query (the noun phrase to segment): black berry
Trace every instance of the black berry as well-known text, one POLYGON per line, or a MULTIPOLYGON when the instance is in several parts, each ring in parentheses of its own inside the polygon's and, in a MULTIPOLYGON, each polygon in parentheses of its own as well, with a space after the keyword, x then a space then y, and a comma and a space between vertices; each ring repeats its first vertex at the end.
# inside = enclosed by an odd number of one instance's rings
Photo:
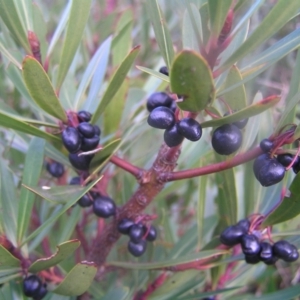
POLYGON ((151 242, 155 240, 156 240, 157 236, 157 231, 155 227, 151 225, 150 227, 147 235, 146 238, 147 241, 151 242))
POLYGON ((242 134, 240 130, 235 125, 227 124, 226 124, 219 127, 213 132, 212 141, 212 145, 214 149, 218 154, 225 155, 229 155, 233 153, 238 150, 242 143, 242 134))
POLYGON ((263 139, 260 143, 260 147, 262 151, 266 153, 271 151, 274 146, 273 142, 268 139, 263 139))
POLYGON ((259 256, 260 260, 269 265, 274 263, 277 259, 274 255, 273 253, 273 249, 271 244, 267 242, 263 242, 259 245, 261 245, 261 250, 259 254, 259 256))
POLYGON ((78 202, 79 206, 84 207, 88 207, 92 205, 93 203, 93 202, 90 198, 89 194, 88 193, 86 194, 79 199, 78 202))
POLYGON ((94 125, 94 129, 95 135, 101 136, 99 135, 101 135, 101 131, 99 126, 98 125, 94 125))
POLYGON ((300 160, 299 156, 298 156, 293 164, 293 167, 292 167, 295 174, 297 174, 300 170, 300 160))
POLYGON ((143 225, 139 223, 140 224, 136 224, 132 225, 129 231, 129 236, 131 241, 135 243, 138 243, 142 238, 145 232, 145 229, 143 225))
POLYGON ((195 120, 192 118, 183 118, 185 119, 181 119, 177 124, 178 130, 179 133, 187 139, 191 141, 197 141, 201 138, 202 134, 202 128, 200 124, 195 120))
POLYGON ((164 140, 168 147, 174 147, 179 145, 183 142, 184 138, 178 131, 177 124, 174 125, 174 126, 169 129, 166 129, 164 133, 164 140))
POLYGON ((89 122, 91 120, 92 114, 86 111, 79 111, 77 114, 78 118, 80 122, 89 122))
POLYGON ((153 111, 156 108, 161 106, 170 108, 172 104, 174 101, 167 93, 161 92, 156 92, 152 94, 151 94, 149 98, 147 99, 147 103, 146 105, 149 112, 153 111))
POLYGON ((169 72, 167 66, 164 66, 160 68, 159 71, 161 73, 167 76, 169 76, 169 72))
POLYGON ((277 257, 282 259, 287 262, 292 262, 297 260, 299 256, 299 254, 297 249, 295 246, 284 240, 283 240, 276 242, 273 246, 273 251, 274 253, 277 257))
POLYGON ((235 225, 238 226, 244 229, 245 231, 245 233, 247 233, 250 227, 250 221, 247 219, 243 219, 241 220, 235 225))
POLYGON ((68 184, 73 185, 80 185, 81 182, 80 177, 73 177, 70 181, 70 183, 68 184))
POLYGON ((46 168, 49 173, 54 177, 58 178, 62 176, 64 173, 64 167, 61 163, 53 161, 54 162, 49 162, 46 164, 46 168))
POLYGON ((169 107, 171 110, 172 112, 173 110, 174 114, 177 108, 176 102, 174 101, 172 101, 172 103, 169 107))
POLYGON ((256 264, 260 262, 260 259, 258 255, 248 256, 250 255, 245 255, 245 259, 246 263, 251 264, 256 264))
POLYGON ((70 153, 69 156, 69 160, 73 167, 79 170, 88 170, 89 166, 90 163, 93 157, 93 155, 84 155, 78 156, 78 154, 74 154, 70 153))
POLYGON ((26 277, 23 282, 23 291, 24 295, 28 297, 32 297, 36 298, 39 294, 39 292, 42 286, 42 283, 39 277, 35 275, 31 275, 27 277, 26 277))
POLYGON ((233 225, 228 227, 221 233, 220 238, 221 243, 228 246, 233 246, 239 243, 240 243, 241 239, 247 232, 244 227, 236 225, 233 225))
POLYGON ((73 127, 68 127, 62 131, 62 141, 65 147, 70 153, 74 153, 78 152, 81 146, 81 138, 77 129, 73 127))
POLYGON ((243 129, 246 125, 248 121, 248 118, 244 118, 246 119, 242 119, 238 121, 233 122, 233 125, 237 126, 239 129, 243 129))
POLYGON ((99 217, 104 218, 108 218, 116 213, 116 206, 114 202, 111 198, 105 196, 101 196, 94 199, 93 204, 93 210, 95 214, 99 217))
POLYGON ((93 125, 87 122, 83 122, 79 124, 77 128, 80 133, 86 138, 92 138, 95 134, 95 129, 93 125))
POLYGON ((261 249, 261 247, 258 238, 254 235, 250 234, 246 234, 242 236, 241 241, 241 245, 243 253, 248 256, 254 256, 258 255, 261 249))
POLYGON ((131 241, 128 242, 128 250, 133 256, 138 257, 142 255, 146 250, 146 248, 147 244, 145 240, 141 240, 137 243, 135 243, 131 241))
POLYGON ((135 224, 132 220, 125 218, 121 220, 118 225, 118 231, 122 234, 127 234, 125 235, 129 234, 130 228, 135 224))
POLYGON ((294 158, 294 156, 288 153, 284 153, 286 154, 279 154, 277 157, 277 161, 283 165, 284 167, 288 167, 292 162, 294 158))
POLYGON ((96 135, 91 138, 84 138, 82 139, 81 150, 84 151, 90 151, 95 149, 98 145, 100 140, 99 136, 96 135))
POLYGON ((151 112, 147 120, 149 125, 155 128, 162 129, 170 129, 175 123, 175 118, 174 114, 169 108, 160 106, 151 111, 151 112))
POLYGON ((38 294, 35 298, 34 296, 34 300, 40 300, 46 295, 48 291, 47 290, 47 285, 45 284, 43 284, 39 290, 38 294))

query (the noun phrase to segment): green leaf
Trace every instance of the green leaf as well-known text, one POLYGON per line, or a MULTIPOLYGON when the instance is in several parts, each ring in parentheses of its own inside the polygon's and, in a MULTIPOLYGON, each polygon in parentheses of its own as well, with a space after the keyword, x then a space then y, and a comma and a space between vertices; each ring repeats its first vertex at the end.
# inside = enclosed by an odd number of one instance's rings
POLYGON ((57 252, 49 257, 43 258, 41 258, 32 263, 28 270, 29 272, 36 273, 50 268, 58 264, 64 260, 72 254, 80 245, 81 244, 79 240, 72 240, 63 243, 59 245, 57 245, 57 252))
POLYGON ((77 296, 82 294, 88 289, 92 282, 97 272, 97 267, 94 263, 90 262, 81 262, 76 265, 66 276, 56 289, 53 290, 53 294, 54 293, 67 296, 77 296))
POLYGON ((19 16, 15 6, 14 1, 10 0, 0 0, 0 16, 5 24, 8 28, 16 41, 21 44, 24 49, 25 49, 27 53, 31 53, 31 51, 27 38, 27 32, 22 23, 19 16))
MULTIPOLYGON (((30 143, 27 154, 25 160, 25 164, 23 172, 23 184, 30 185, 36 185, 38 184, 41 172, 43 166, 44 156, 45 141, 39 138, 33 138, 30 143)), ((22 241, 23 237, 26 233, 31 219, 32 213, 32 207, 36 196, 22 186, 20 197, 18 214, 17 233, 17 238, 18 242, 22 241)))
POLYGON ((282 201, 280 203, 278 207, 268 215, 262 224, 263 227, 265 227, 287 221, 295 217, 300 214, 300 173, 298 173, 289 188, 291 194, 290 197, 284 197, 282 201))
POLYGON ((163 57, 168 68, 170 69, 171 66, 174 58, 174 51, 172 42, 170 34, 166 25, 163 17, 157 0, 148 0, 146 1, 147 7, 147 11, 152 24, 157 42, 163 57))
POLYGON ((165 81, 169 83, 170 81, 169 76, 163 74, 157 71, 144 67, 140 66, 136 66, 136 68, 148 74, 150 74, 150 75, 165 81))
POLYGON ((222 118, 208 121, 202 123, 201 125, 203 128, 210 127, 215 127, 220 126, 224 124, 229 124, 235 121, 236 121, 253 116, 257 115, 268 109, 276 104, 280 101, 280 97, 278 96, 271 96, 269 97, 264 99, 245 108, 244 108, 237 112, 222 118))
POLYGON ((104 112, 105 108, 114 96, 118 91, 126 77, 140 49, 140 45, 135 47, 131 51, 125 58, 112 77, 98 107, 93 115, 91 122, 95 123, 101 115, 104 112))
POLYGON ((212 74, 210 68, 204 58, 194 51, 184 50, 178 54, 173 63, 170 74, 170 80, 172 92, 185 96, 183 102, 177 102, 179 107, 184 110, 194 112, 198 112, 204 109, 214 100, 215 94, 215 89, 212 74))
POLYGON ((31 96, 38 106, 51 115, 65 122, 67 121, 67 116, 59 101, 47 74, 41 65, 37 60, 30 56, 26 56, 23 62, 23 77, 27 88, 31 96))
POLYGON ((21 263, 19 259, 18 259, 14 256, 5 248, 1 245, 0 246, 0 269, 19 267, 20 267, 21 263))
POLYGON ((91 5, 92 0, 87 0, 83 1, 79 0, 72 0, 72 4, 70 12, 69 17, 66 33, 64 41, 62 53, 60 58, 58 76, 56 85, 56 89, 59 90, 63 82, 71 64, 73 60, 77 49, 81 41, 87 21, 89 16, 91 5))
POLYGON ((209 12, 210 18, 210 23, 211 31, 213 35, 214 39, 218 37, 222 29, 226 19, 228 11, 232 3, 232 0, 209 0, 208 3, 209 12))

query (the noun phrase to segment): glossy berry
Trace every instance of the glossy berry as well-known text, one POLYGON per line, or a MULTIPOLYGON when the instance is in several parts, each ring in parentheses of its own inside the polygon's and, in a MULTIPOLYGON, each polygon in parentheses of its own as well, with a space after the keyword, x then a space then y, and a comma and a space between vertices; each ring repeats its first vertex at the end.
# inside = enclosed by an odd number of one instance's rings
POLYGON ((293 167, 292 167, 295 174, 297 174, 300 170, 300 162, 299 155, 293 164, 293 167))
POLYGON ((68 184, 73 185, 80 185, 81 182, 80 177, 73 177, 70 181, 70 183, 68 184))
POLYGON ((273 253, 273 249, 271 244, 267 242, 263 242, 259 245, 261 245, 261 250, 259 254, 259 256, 260 260, 269 265, 274 263, 276 260, 277 259, 273 253))
POLYGON ((113 200, 110 198, 106 196, 101 196, 94 199, 93 204, 93 210, 95 214, 99 217, 104 218, 108 218, 116 213, 116 206, 113 200))
POLYGON ((262 151, 266 153, 271 151, 274 146, 274 143, 268 139, 263 139, 260 143, 260 147, 262 151))
POLYGON ((262 154, 256 158, 253 165, 253 169, 255 176, 262 186, 270 186, 275 184, 281 181, 283 178, 285 174, 285 169, 283 165, 276 160, 278 159, 272 158, 268 155, 270 154, 262 154))
POLYGON ((93 203, 93 202, 90 197, 89 194, 86 194, 80 198, 77 203, 78 203, 79 206, 84 207, 88 207, 92 205, 93 203))
POLYGON ((27 277, 26 277, 23 282, 23 291, 24 295, 28 297, 32 297, 36 298, 39 294, 39 292, 42 286, 42 283, 39 277, 35 275, 31 275, 27 277))
POLYGON ((68 127, 62 131, 62 141, 65 147, 70 153, 74 153, 78 152, 81 146, 81 138, 77 129, 73 127, 68 127))
POLYGON ((149 112, 153 111, 156 108, 161 106, 170 108, 173 102, 173 98, 172 98, 166 93, 162 92, 156 92, 152 94, 151 94, 149 98, 147 99, 147 103, 146 105, 149 112))
POLYGON ((138 257, 142 255, 143 255, 146 250, 146 248, 147 244, 145 240, 141 240, 137 243, 135 243, 131 241, 128 242, 128 250, 133 256, 138 257))
POLYGON ((79 111, 77 114, 79 121, 80 122, 89 122, 91 120, 92 116, 92 114, 87 111, 79 111))
POLYGON ((250 221, 247 219, 243 219, 241 220, 235 225, 238 226, 244 229, 245 231, 245 233, 247 233, 250 227, 250 221))
POLYGON ((177 124, 178 132, 187 139, 191 141, 197 141, 201 138, 202 134, 202 128, 200 124, 195 120, 192 118, 183 118, 185 119, 181 119, 177 124))
POLYGON ((174 147, 179 145, 183 142, 184 138, 178 131, 177 124, 174 125, 174 126, 169 129, 166 129, 164 133, 164 140, 167 146, 170 147, 174 147))
POLYGON ((90 163, 93 157, 93 155, 84 155, 78 156, 78 154, 74 154, 70 153, 69 156, 69 160, 72 166, 77 169, 80 170, 88 170, 89 166, 90 163))
POLYGON ((241 239, 247 232, 244 227, 236 225, 233 225, 228 227, 221 233, 220 238, 221 243, 228 246, 233 246, 239 243, 240 243, 241 239))
POLYGON ((46 295, 48 291, 47 290, 47 285, 45 284, 43 284, 39 290, 38 294, 35 298, 34 296, 34 300, 41 300, 46 295))
POLYGON ((86 138, 92 138, 95 134, 95 129, 93 125, 87 122, 83 122, 79 124, 77 128, 80 133, 86 138))
POLYGON ((225 124, 215 129, 213 133, 212 140, 212 146, 215 151, 219 154, 224 155, 229 155, 233 153, 238 150, 242 143, 242 134, 240 130, 234 125, 229 124, 225 124))
POLYGON ((145 232, 145 227, 140 223, 138 224, 136 224, 132 225, 129 231, 129 236, 131 241, 135 243, 138 243, 142 238, 145 232))
POLYGON ((242 236, 241 241, 241 247, 244 254, 248 256, 254 256, 258 255, 261 249, 261 247, 258 238, 254 235, 250 234, 246 234, 242 236))
POLYGON ((248 118, 244 118, 246 119, 242 119, 238 121, 233 122, 232 124, 236 126, 240 129, 243 129, 246 125, 248 121, 248 118))
POLYGON ((299 256, 299 254, 297 249, 295 246, 284 240, 283 240, 276 242, 273 246, 273 251, 274 253, 277 257, 282 259, 287 262, 292 262, 297 260, 299 256))
POLYGON ((49 162, 46 164, 46 168, 49 173, 54 177, 57 178, 61 177, 64 173, 64 167, 61 163, 53 161, 54 162, 49 162))
POLYGON ((151 225, 150 227, 147 235, 146 238, 147 241, 151 242, 155 240, 156 240, 157 236, 157 231, 155 227, 151 225))
POLYGON ((169 108, 160 106, 151 111, 151 112, 148 117, 148 124, 152 127, 160 129, 170 129, 175 123, 175 118, 174 114, 169 108))
POLYGON ((96 149, 98 145, 100 140, 99 136, 96 135, 91 138, 84 138, 82 139, 81 150, 84 151, 90 151, 96 149))
MULTIPOLYGON (((284 153, 286 154, 279 154, 277 157, 277 161, 281 163, 284 167, 287 167, 292 163, 294 156, 288 153, 284 153)), ((295 163, 297 161, 296 159, 295 163)))
POLYGON ((118 225, 118 231, 122 234, 128 235, 131 227, 135 224, 132 220, 125 218, 121 220, 118 225))
POLYGON ((164 66, 160 68, 159 71, 161 73, 167 76, 169 76, 169 72, 167 66, 164 66))
POLYGON ((251 264, 256 264, 260 262, 260 259, 258 255, 251 256, 247 255, 245 255, 245 259, 246 263, 251 264))
POLYGON ((169 106, 170 110, 174 112, 174 114, 177 108, 177 105, 175 101, 172 101, 172 104, 169 106))
POLYGON ((95 135, 99 136, 100 138, 101 132, 100 127, 98 125, 94 125, 94 129, 95 135))

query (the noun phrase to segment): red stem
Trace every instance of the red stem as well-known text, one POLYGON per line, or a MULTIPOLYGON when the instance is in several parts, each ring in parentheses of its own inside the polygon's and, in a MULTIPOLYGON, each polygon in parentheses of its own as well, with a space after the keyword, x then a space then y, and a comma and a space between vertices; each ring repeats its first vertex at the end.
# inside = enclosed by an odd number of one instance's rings
POLYGON ((122 159, 115 155, 114 155, 110 158, 110 162, 121 168, 134 176, 138 178, 141 176, 142 171, 143 170, 131 164, 127 161, 122 159))

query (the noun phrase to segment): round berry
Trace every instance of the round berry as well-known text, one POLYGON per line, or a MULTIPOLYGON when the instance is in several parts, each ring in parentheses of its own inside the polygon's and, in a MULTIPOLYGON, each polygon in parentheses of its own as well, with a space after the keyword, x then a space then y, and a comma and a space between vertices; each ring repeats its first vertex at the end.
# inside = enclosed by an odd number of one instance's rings
POLYGON ((238 226, 244 229, 245 231, 245 233, 247 233, 250 227, 250 221, 247 219, 243 219, 241 220, 235 225, 238 226))
POLYGON ((255 176, 262 186, 270 186, 275 184, 281 181, 283 178, 285 174, 285 170, 284 166, 280 163, 275 158, 271 158, 268 154, 263 154, 259 156, 258 156, 254 162, 253 167, 253 169, 255 176))
POLYGON ((74 153, 78 152, 81 146, 81 138, 77 129, 73 127, 68 127, 64 129, 62 133, 62 141, 65 147, 70 153, 74 153))
POLYGON ((147 235, 146 238, 147 241, 151 242, 155 240, 156 240, 157 236, 157 231, 155 227, 151 225, 150 227, 147 235))
POLYGON ((122 234, 128 235, 131 227, 135 224, 132 220, 125 218, 121 220, 118 224, 118 231, 122 234))
POLYGON ((261 261, 266 262, 271 261, 273 258, 273 254, 272 245, 270 243, 266 242, 263 242, 259 245, 261 246, 261 250, 259 254, 259 257, 261 261))
POLYGON ((261 249, 261 247, 258 238, 254 235, 250 234, 246 234, 242 236, 241 241, 241 245, 243 253, 248 256, 254 256, 258 255, 261 249))
POLYGON ((31 275, 27 277, 26 277, 23 282, 23 289, 24 295, 28 297, 32 297, 36 298, 39 294, 39 290, 41 289, 42 285, 42 283, 39 277, 35 275, 31 275))
POLYGON ((152 94, 151 94, 149 98, 147 99, 147 103, 146 105, 149 112, 153 111, 155 108, 163 106, 164 107, 171 107, 172 103, 174 102, 173 98, 168 95, 167 93, 161 92, 156 92, 152 94))
POLYGON ((99 136, 96 135, 91 138, 84 138, 82 139, 81 150, 84 151, 90 151, 96 149, 98 145, 100 140, 99 136))
POLYGON ((295 246, 284 240, 283 240, 276 242, 273 246, 273 251, 274 253, 277 257, 282 259, 287 262, 292 262, 297 260, 299 256, 299 254, 297 249, 295 246))
POLYGON ((83 122, 79 124, 77 128, 80 133, 86 138, 92 138, 95 134, 95 129, 93 125, 87 122, 83 122))
POLYGON ((177 107, 177 105, 175 101, 172 101, 172 104, 169 106, 170 110, 174 112, 175 114, 177 107))
POLYGON ((247 230, 241 226, 235 225, 233 225, 228 227, 221 233, 220 238, 221 243, 228 246, 233 246, 239 243, 240 243, 241 239, 247 232, 247 230))
POLYGON ((164 133, 164 140, 167 146, 170 147, 174 147, 179 145, 183 142, 184 138, 178 131, 177 124, 174 125, 174 126, 169 129, 166 129, 164 133))
POLYGON ((100 138, 101 132, 100 127, 98 125, 94 125, 94 129, 95 135, 99 136, 100 138))
POLYGON ((47 290, 47 284, 45 284, 47 283, 43 284, 39 290, 38 294, 35 298, 34 296, 34 300, 41 300, 46 295, 48 291, 47 290))
POLYGON ((243 119, 233 122, 233 125, 237 126, 239 129, 243 129, 246 125, 248 121, 248 118, 244 118, 246 119, 243 119))
POLYGON ((268 139, 263 139, 260 143, 260 147, 262 151, 266 153, 271 151, 274 146, 274 143, 268 139))
POLYGON ((141 240, 137 243, 135 243, 131 241, 128 242, 128 250, 133 256, 138 257, 142 255, 143 255, 146 250, 146 248, 147 244, 145 240, 141 240))
POLYGON ((226 124, 219 127, 213 132, 212 141, 212 146, 217 153, 223 155, 229 155, 233 153, 238 150, 242 143, 242 134, 240 130, 234 125, 228 124, 226 124))
POLYGON ((151 111, 151 112, 148 118, 148 124, 152 127, 160 129, 170 129, 175 123, 175 118, 174 114, 170 109, 166 107, 160 106, 151 111))
POLYGON ((298 156, 293 164, 293 167, 292 167, 295 174, 297 174, 300 170, 300 160, 299 156, 298 156))
POLYGON ((145 232, 145 229, 143 225, 139 223, 140 224, 136 224, 132 225, 129 231, 129 236, 131 241, 135 243, 138 243, 142 238, 145 232))
POLYGON ((49 162, 46 164, 46 168, 49 173, 54 177, 59 178, 64 174, 64 167, 61 163, 53 161, 54 162, 49 162))
POLYGON ((91 200, 89 195, 87 194, 86 194, 80 198, 77 203, 80 205, 78 206, 84 207, 88 207, 92 205, 93 203, 93 201, 91 200))
POLYGON ((89 122, 91 120, 92 116, 92 114, 87 111, 79 111, 77 114, 79 121, 80 122, 89 122))
POLYGON ((116 213, 116 206, 114 202, 111 198, 104 196, 102 196, 95 199, 94 198, 93 205, 93 210, 95 214, 99 217, 104 218, 108 218, 116 213))
POLYGON ((177 124, 178 130, 179 133, 187 139, 191 141, 197 141, 201 138, 202 134, 202 128, 200 124, 195 120, 192 118, 183 118, 185 119, 181 119, 177 124))
POLYGON ((245 259, 246 263, 251 264, 256 264, 260 262, 259 256, 257 255, 252 256, 246 255, 245 254, 245 259))
POLYGON ((159 70, 159 72, 167 76, 169 76, 169 72, 167 66, 162 66, 159 70))
POLYGON ((284 167, 288 167, 292 162, 294 158, 294 156, 292 154, 286 153, 285 154, 281 154, 277 155, 277 161, 283 165, 284 167))
POLYGON ((70 181, 70 183, 68 184, 73 185, 80 185, 81 182, 80 177, 73 177, 70 181))
POLYGON ((89 169, 89 165, 93 157, 93 155, 84 155, 78 156, 78 154, 74 154, 70 153, 69 156, 69 160, 72 166, 77 169, 80 170, 87 170, 89 169))

